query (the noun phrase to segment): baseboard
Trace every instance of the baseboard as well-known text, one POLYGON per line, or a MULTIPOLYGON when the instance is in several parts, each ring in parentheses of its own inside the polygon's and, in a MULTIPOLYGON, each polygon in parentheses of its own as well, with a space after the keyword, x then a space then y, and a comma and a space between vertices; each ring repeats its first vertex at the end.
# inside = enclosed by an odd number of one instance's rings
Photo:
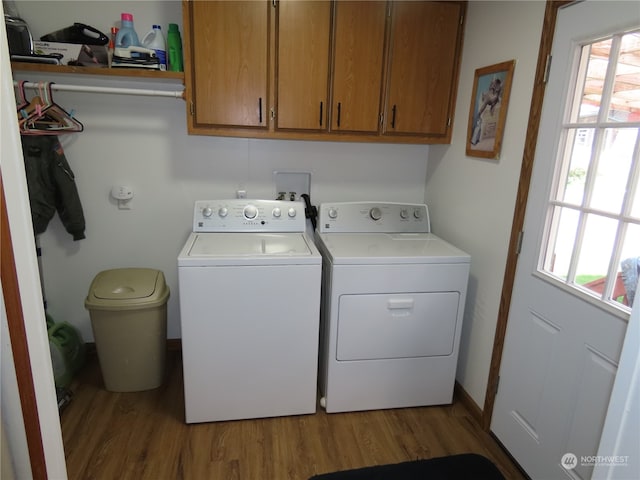
POLYGON ((472 418, 477 421, 479 425, 482 425, 482 421, 483 413, 482 409, 478 406, 472 398, 456 380, 454 387, 454 395, 467 409, 470 413, 472 418))

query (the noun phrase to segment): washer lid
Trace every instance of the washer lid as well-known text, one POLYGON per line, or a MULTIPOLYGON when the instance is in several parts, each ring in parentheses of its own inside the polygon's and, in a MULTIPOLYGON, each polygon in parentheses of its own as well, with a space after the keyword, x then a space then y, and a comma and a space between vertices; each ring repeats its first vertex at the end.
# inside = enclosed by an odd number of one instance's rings
POLYGON ((335 264, 378 264, 411 263, 470 263, 469 255, 433 234, 425 233, 334 233, 332 234, 319 234, 322 250, 326 251, 335 264))
POLYGON ((226 233, 214 234, 198 235, 187 254, 192 257, 211 256, 261 256, 265 255, 272 256, 290 256, 311 255, 311 251, 301 234, 260 234, 226 233))
POLYGON ((178 258, 179 264, 184 266, 211 265, 236 265, 320 263, 321 258, 315 246, 303 233, 192 233, 183 248, 178 258))

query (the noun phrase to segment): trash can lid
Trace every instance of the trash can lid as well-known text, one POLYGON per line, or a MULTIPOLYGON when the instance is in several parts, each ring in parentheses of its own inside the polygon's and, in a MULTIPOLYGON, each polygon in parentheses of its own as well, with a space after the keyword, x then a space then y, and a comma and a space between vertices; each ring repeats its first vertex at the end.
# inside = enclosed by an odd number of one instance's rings
POLYGON ((97 274, 92 283, 85 304, 86 308, 118 309, 136 307, 148 307, 161 303, 168 298, 168 288, 165 283, 164 274, 159 270, 144 268, 122 268, 103 271, 97 274))

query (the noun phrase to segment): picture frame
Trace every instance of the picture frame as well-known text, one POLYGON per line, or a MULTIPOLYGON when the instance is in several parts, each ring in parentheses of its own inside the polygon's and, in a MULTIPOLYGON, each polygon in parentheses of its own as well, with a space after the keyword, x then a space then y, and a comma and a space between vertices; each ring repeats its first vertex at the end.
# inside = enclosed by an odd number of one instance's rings
POLYGON ((507 113, 511 87, 516 60, 512 60, 477 69, 476 68, 471 98, 466 146, 466 154, 469 156, 493 159, 499 159, 507 113))

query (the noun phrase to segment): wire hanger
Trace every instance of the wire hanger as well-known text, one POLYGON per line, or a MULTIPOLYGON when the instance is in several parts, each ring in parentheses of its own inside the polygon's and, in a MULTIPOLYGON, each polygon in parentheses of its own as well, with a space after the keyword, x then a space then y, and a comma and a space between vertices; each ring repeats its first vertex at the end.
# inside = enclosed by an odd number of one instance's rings
POLYGON ((20 110, 20 115, 23 117, 19 119, 20 131, 22 135, 58 135, 68 133, 82 132, 84 129, 82 123, 53 101, 51 86, 52 82, 40 82, 38 89, 40 95, 34 96, 28 105, 20 110))

